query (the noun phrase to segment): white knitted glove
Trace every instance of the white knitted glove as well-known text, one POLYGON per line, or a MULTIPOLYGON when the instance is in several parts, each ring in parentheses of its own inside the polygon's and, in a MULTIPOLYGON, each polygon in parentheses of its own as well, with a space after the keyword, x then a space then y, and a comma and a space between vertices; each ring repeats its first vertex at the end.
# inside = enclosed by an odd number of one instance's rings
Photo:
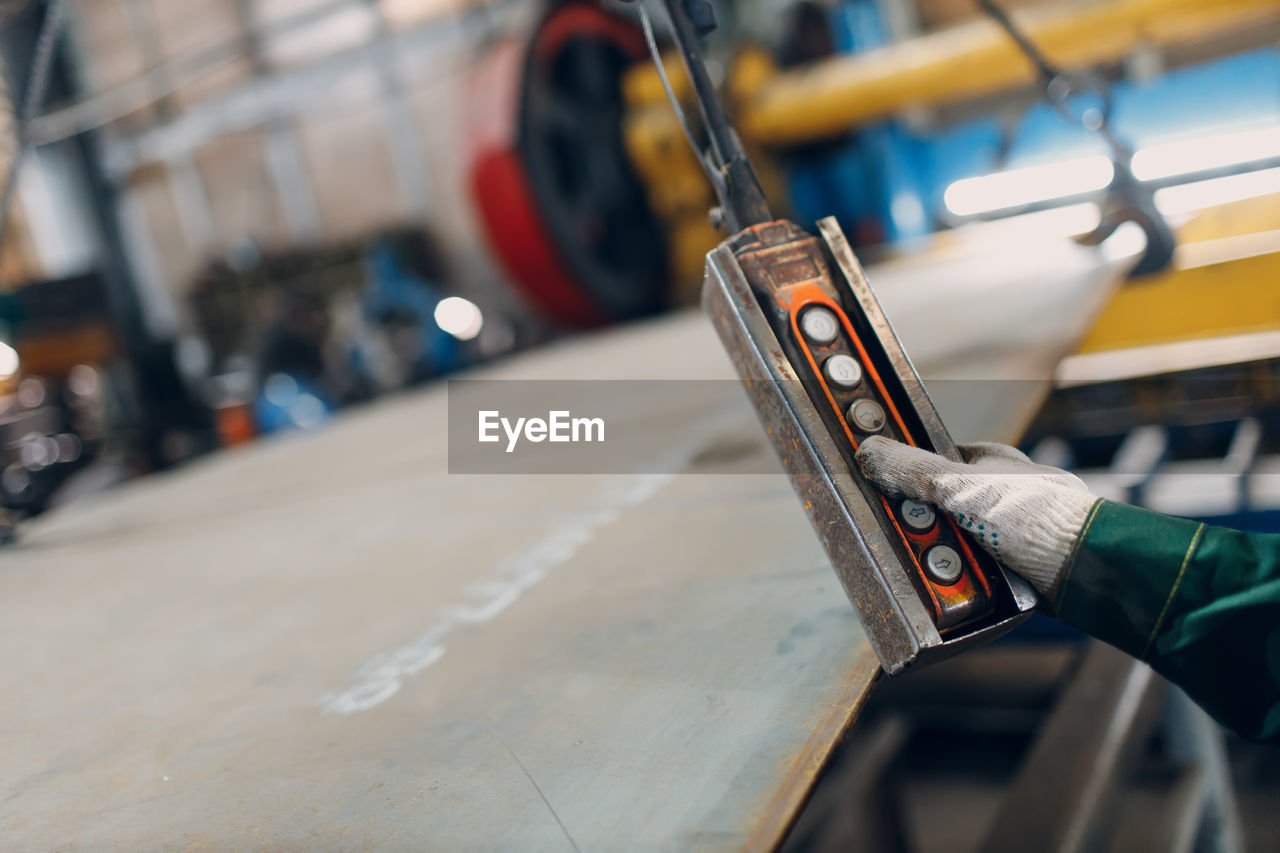
POLYGON ((994 443, 967 444, 959 447, 968 464, 953 462, 939 455, 878 436, 863 440, 856 457, 866 477, 894 496, 914 498, 930 503, 950 514, 976 541, 1006 566, 1026 578, 1050 603, 1055 602, 1063 569, 1094 503, 1098 500, 1078 477, 1060 469, 1036 464, 1016 448, 994 443))

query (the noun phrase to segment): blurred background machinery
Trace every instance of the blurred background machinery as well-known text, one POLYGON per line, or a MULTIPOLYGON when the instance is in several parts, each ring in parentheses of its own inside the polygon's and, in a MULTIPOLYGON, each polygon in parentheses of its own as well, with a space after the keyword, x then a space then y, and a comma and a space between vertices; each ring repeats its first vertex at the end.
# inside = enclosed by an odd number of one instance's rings
MULTIPOLYGON (((320 428, 340 409, 555 340, 693 305, 706 252, 721 239, 706 212, 713 202, 626 3, 534 0, 0 0, 0 180, 11 203, 0 225, 0 506, 0 532, 64 499, 267 434, 320 428)), ((1025 49, 979 0, 727 0, 715 4, 720 25, 707 46, 710 65, 776 210, 809 227, 822 215, 838 216, 928 383, 967 382, 962 398, 1008 415, 1009 435, 968 434, 961 410, 950 425, 959 437, 1016 440, 1041 461, 1076 468, 1098 493, 1213 522, 1280 532, 1280 4, 1273 0, 1002 0, 1025 49), (1122 202, 1116 178, 1128 166, 1176 237, 1177 248, 1153 273, 1127 280, 1143 238, 1124 228, 1093 254, 1075 245, 1122 202), (1074 86, 1046 86, 1043 65, 1071 76, 1074 86), (1133 150, 1126 161, 1099 131, 1102 127, 1133 150)), ((1073 662, 1034 644, 970 660, 882 695, 862 751, 851 748, 831 776, 876 785, 892 767, 910 781, 895 809, 919 812, 920 791, 936 795, 942 743, 982 743, 985 756, 1020 755, 1073 662), (979 714, 955 698, 963 683, 974 695, 979 714)), ((1185 755, 1145 754, 1173 797, 1221 790, 1187 782, 1185 755)), ((822 789, 791 843, 817 850, 844 831, 822 820, 822 789)), ((1276 776, 1236 743, 1231 760, 1273 792, 1276 776)), ((1079 678, 1127 677, 1115 663, 1084 661, 1079 678)), ((1180 741, 1144 716, 1133 738, 1180 741)), ((688 87, 674 56, 666 64, 681 99, 688 87)), ((948 844, 937 830, 919 848, 948 844)))
MULTIPOLYGON (((22 154, 4 239, 3 283, 13 291, 90 276, 100 288, 98 332, 61 352, 61 366, 21 351, 50 346, 11 323, 24 374, 56 381, 78 363, 103 373, 119 421, 113 453, 131 474, 288 425, 313 425, 339 406, 578 330, 641 317, 693 302, 704 253, 718 238, 706 215, 711 196, 663 93, 630 10, 606 4, 408 0, 225 0, 197 3, 85 0, 72 3, 8 2, 3 8, 9 150, 22 154), (281 373, 302 389, 295 418, 265 397, 266 380, 281 373), (51 32, 47 69, 36 81, 34 47, 42 28, 51 32)), ((1034 62, 978 3, 963 0, 723 3, 709 55, 776 208, 805 223, 834 212, 870 261, 945 266, 948 289, 977 296, 991 271, 943 257, 985 233, 1009 259, 1026 245, 1016 234, 1079 236, 1097 225, 1115 172, 1106 140, 1084 127, 1105 111, 1109 127, 1134 149, 1133 171, 1177 230, 1178 250, 1168 269, 1079 309, 1087 325, 1074 370, 1105 352, 1109 381, 1167 371, 1161 347, 1178 345, 1177 370, 1271 357, 1280 305, 1274 282, 1280 184, 1280 61, 1274 48, 1280 16, 1266 0, 1025 0, 1008 3, 1017 27, 1052 66, 1088 78, 1057 103, 1047 102, 1034 62), (992 221, 1024 231, 982 231, 992 221)), ((942 323, 935 334, 959 339, 976 332, 942 323)))

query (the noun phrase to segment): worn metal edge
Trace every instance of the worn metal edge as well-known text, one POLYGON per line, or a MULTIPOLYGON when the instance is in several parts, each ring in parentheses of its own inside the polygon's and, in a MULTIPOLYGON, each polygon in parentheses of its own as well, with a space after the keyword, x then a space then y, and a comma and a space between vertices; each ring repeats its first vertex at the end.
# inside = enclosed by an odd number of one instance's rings
POLYGON ((878 680, 881 669, 879 660, 869 644, 858 657, 838 698, 818 723, 813 733, 793 761, 777 790, 756 821, 741 848, 745 851, 775 851, 781 845, 809 799, 819 777, 828 764, 837 746, 858 718, 868 696, 878 680))

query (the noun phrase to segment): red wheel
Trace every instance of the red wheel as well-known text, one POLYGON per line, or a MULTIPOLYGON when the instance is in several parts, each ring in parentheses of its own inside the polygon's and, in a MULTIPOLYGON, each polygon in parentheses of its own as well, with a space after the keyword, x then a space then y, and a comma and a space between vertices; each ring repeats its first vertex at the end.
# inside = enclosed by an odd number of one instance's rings
POLYGON ((468 178, 488 239, 513 280, 532 300, 554 318, 569 325, 586 326, 653 313, 665 304, 666 253, 662 232, 650 210, 623 146, 620 79, 627 66, 648 56, 641 34, 632 26, 592 5, 570 4, 548 14, 529 42, 503 42, 485 59, 468 97, 468 124, 473 155, 468 178))

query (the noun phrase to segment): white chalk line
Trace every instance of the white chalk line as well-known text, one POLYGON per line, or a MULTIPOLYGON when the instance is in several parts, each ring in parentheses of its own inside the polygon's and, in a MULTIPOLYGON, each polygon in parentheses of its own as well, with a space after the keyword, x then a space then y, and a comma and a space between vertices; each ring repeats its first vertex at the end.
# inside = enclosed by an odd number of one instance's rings
POLYGON ((443 657, 447 649, 442 640, 458 627, 481 624, 498 616, 553 570, 563 564, 595 537, 596 531, 618 519, 623 511, 647 501, 687 465, 719 432, 741 420, 741 409, 733 407, 695 423, 690 431, 691 438, 654 461, 652 468, 662 473, 629 475, 612 482, 601 497, 601 507, 573 515, 530 547, 501 561, 484 577, 464 587, 463 594, 470 602, 446 606, 427 629, 399 648, 374 654, 355 671, 355 685, 340 693, 323 695, 318 703, 324 714, 347 715, 368 710, 391 698, 403 688, 406 679, 432 666, 443 657))

